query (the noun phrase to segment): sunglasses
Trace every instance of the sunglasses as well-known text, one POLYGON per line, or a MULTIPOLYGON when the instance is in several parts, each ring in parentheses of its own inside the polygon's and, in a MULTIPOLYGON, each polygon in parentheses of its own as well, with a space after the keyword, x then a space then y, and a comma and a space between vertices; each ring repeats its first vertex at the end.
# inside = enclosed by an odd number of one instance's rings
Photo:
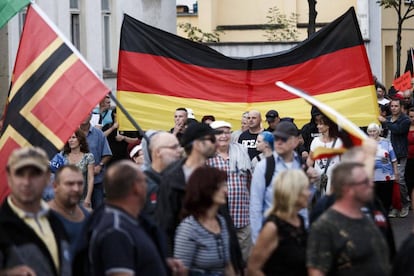
POLYGON ((216 137, 214 136, 207 136, 205 137, 200 138, 197 140, 206 141, 210 141, 212 143, 216 143, 216 137))
POLYGON ((281 140, 283 142, 287 142, 287 141, 289 138, 282 137, 278 136, 274 136, 274 141, 277 141, 281 140))

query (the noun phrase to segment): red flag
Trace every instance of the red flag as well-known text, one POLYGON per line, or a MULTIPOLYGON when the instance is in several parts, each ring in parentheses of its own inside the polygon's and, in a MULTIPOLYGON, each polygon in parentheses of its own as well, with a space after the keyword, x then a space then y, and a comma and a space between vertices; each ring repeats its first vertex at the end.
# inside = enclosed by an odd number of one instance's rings
POLYGON ((77 51, 60 33, 57 28, 36 5, 32 4, 28 9, 25 23, 19 46, 14 68, 0 143, 0 203, 8 193, 5 169, 9 155, 16 148, 32 145, 42 147, 51 157, 57 150, 62 148, 65 142, 101 99, 109 92, 109 88, 102 82, 77 51))
POLYGON ((404 91, 412 88, 411 79, 411 73, 412 72, 408 71, 401 76, 393 81, 393 85, 396 90, 400 91, 404 91))

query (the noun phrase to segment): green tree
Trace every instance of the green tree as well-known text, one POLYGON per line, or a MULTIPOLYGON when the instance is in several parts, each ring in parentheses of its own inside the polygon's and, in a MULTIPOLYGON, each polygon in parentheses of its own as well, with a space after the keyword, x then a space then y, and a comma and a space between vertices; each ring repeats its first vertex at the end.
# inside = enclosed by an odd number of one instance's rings
POLYGON ((277 7, 269 8, 268 13, 266 17, 267 18, 267 22, 264 36, 268 39, 266 40, 271 42, 278 41, 294 41, 298 38, 296 22, 297 22, 297 14, 292 13, 288 19, 284 13, 283 15, 277 7))
POLYGON ((210 33, 208 32, 204 32, 199 28, 196 26, 191 25, 193 24, 186 22, 188 23, 182 23, 178 24, 178 27, 184 31, 187 35, 188 39, 193 41, 202 43, 205 42, 220 42, 220 33, 224 33, 221 31, 214 30, 214 31, 210 33))
POLYGON ((409 4, 405 4, 405 0, 380 0, 376 2, 381 6, 385 8, 385 9, 390 8, 394 9, 397 15, 397 30, 396 45, 397 67, 395 77, 400 77, 401 57, 401 42, 402 38, 401 34, 403 25, 406 20, 414 16, 414 5, 413 1, 409 1, 409 4))

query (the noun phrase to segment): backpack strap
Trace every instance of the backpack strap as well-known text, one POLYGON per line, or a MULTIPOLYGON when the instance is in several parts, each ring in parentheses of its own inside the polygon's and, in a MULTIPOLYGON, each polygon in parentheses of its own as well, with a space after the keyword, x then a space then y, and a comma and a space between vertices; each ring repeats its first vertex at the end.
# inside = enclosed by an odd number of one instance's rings
POLYGON ((275 168, 275 159, 273 155, 273 154, 270 156, 266 157, 266 162, 265 179, 266 188, 271 184, 271 180, 272 180, 275 168))

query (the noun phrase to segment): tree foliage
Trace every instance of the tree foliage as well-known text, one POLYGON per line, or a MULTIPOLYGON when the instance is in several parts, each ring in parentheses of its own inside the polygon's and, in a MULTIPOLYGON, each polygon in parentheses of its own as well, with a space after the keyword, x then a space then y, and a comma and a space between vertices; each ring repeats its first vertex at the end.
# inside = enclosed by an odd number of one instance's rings
POLYGON ((264 36, 268 39, 266 40, 271 42, 280 41, 294 41, 298 39, 297 28, 296 24, 297 20, 297 14, 293 13, 288 17, 280 12, 280 10, 276 7, 272 7, 268 9, 267 19, 267 23, 264 36))
POLYGON ((193 41, 202 43, 203 42, 220 42, 220 33, 224 33, 221 31, 214 30, 214 31, 210 33, 208 32, 204 32, 199 28, 196 26, 191 25, 193 24, 186 22, 188 23, 182 23, 178 24, 178 27, 184 31, 187 35, 188 39, 193 41))
POLYGON ((414 5, 413 1, 409 1, 409 4, 405 4, 405 0, 378 0, 377 3, 386 9, 391 8, 396 12, 397 16, 397 30, 396 45, 397 67, 395 77, 399 77, 401 74, 400 70, 401 64, 401 42, 402 38, 401 34, 403 25, 406 20, 414 16, 414 5))

